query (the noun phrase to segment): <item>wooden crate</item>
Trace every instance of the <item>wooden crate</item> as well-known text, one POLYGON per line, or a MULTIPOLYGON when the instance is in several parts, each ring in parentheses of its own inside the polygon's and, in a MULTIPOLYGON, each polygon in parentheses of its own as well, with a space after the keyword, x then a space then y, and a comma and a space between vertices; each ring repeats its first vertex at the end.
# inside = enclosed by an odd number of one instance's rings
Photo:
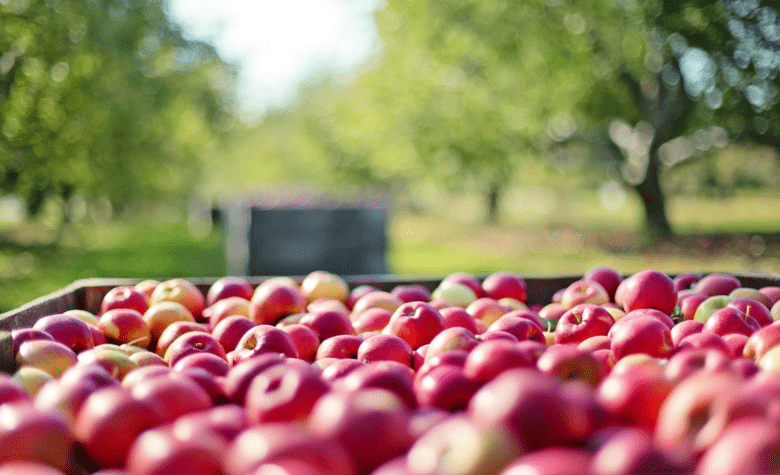
MULTIPOLYGON (((0 315, 0 371, 9 373, 15 370, 11 329, 31 327, 38 319, 44 316, 63 312, 70 309, 83 309, 98 314, 103 297, 109 290, 119 285, 136 284, 140 279, 87 279, 77 281, 58 291, 35 300, 19 308, 0 315)), ((431 276, 403 276, 382 274, 378 275, 345 276, 351 288, 361 285, 371 285, 381 290, 389 291, 398 284, 419 284, 432 291, 438 286, 443 277, 431 276)), ((528 290, 528 303, 533 304, 545 304, 549 302, 556 291, 567 286, 582 276, 565 275, 563 276, 523 276, 526 281, 528 290)), ((739 278, 743 286, 757 288, 768 286, 780 286, 780 275, 741 272, 732 274, 739 278)), ((205 294, 216 278, 189 279, 205 294)), ((243 277, 255 286, 268 277, 243 277)), ((296 277, 299 282, 304 277, 296 277)))

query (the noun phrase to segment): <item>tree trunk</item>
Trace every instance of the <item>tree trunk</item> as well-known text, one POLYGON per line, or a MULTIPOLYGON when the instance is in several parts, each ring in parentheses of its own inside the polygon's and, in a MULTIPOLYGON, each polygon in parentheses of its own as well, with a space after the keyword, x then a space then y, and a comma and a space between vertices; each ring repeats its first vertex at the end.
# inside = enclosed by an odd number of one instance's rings
POLYGON ((645 221, 646 229, 653 239, 660 240, 666 240, 674 236, 666 212, 666 202, 664 194, 660 184, 660 163, 658 153, 660 145, 654 141, 650 148, 649 152, 647 172, 643 181, 634 187, 641 199, 645 213, 645 221))
POLYGON ((491 184, 487 193, 486 200, 487 198, 487 208, 486 221, 490 224, 494 224, 498 222, 499 216, 499 202, 501 195, 501 187, 496 184, 491 184))

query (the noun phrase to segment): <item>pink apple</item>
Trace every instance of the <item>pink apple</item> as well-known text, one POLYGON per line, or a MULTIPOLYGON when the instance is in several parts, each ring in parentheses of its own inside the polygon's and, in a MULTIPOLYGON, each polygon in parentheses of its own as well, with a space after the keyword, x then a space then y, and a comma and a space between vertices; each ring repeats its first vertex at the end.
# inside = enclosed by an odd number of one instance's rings
POLYGON ((21 344, 20 348, 15 357, 16 362, 19 367, 24 366, 35 367, 43 370, 55 378, 61 376, 64 371, 76 364, 77 360, 76 354, 67 346, 62 343, 56 341, 40 340, 30 340, 21 344))
POLYGON ((607 335, 610 329, 615 323, 614 319, 608 311, 602 307, 598 305, 590 303, 582 303, 573 307, 561 316, 557 323, 555 331, 555 343, 579 343, 591 337, 599 335, 607 335))
POLYGON ((757 362, 770 349, 780 344, 780 324, 774 323, 757 330, 751 335, 745 345, 743 352, 744 356, 751 358, 757 362))
POLYGON ((209 288, 206 297, 206 306, 211 307, 218 301, 230 297, 238 297, 248 301, 251 300, 254 292, 252 285, 244 278, 232 276, 228 276, 217 279, 209 288))
POLYGON ((356 359, 360 345, 363 343, 363 339, 355 335, 335 335, 321 342, 316 352, 315 359, 318 360, 325 358, 356 359))
POLYGON ((687 336, 680 341, 676 348, 676 351, 686 350, 692 348, 708 348, 720 351, 726 356, 731 357, 731 349, 723 337, 717 334, 702 331, 702 332, 692 334, 687 336))
POLYGON ((174 321, 160 334, 156 342, 155 351, 160 356, 164 357, 168 349, 173 342, 181 336, 187 333, 194 332, 208 333, 207 329, 202 323, 198 323, 193 321, 184 320, 182 321, 174 321))
POLYGON ((467 306, 465 310, 476 319, 481 321, 488 325, 489 325, 497 320, 505 314, 511 311, 510 308, 498 303, 496 300, 488 297, 483 297, 474 301, 467 306))
POLYGON ((754 318, 735 308, 728 306, 712 313, 704 324, 703 332, 712 333, 722 336, 731 333, 740 333, 749 336, 761 327, 754 318))
POLYGON ((322 378, 326 381, 332 383, 341 379, 356 369, 367 364, 356 359, 351 359, 347 358, 339 359, 334 359, 334 361, 326 366, 322 371, 322 378))
POLYGON ((320 344, 320 340, 315 332, 307 326, 300 324, 292 324, 281 329, 290 335, 296 347, 298 358, 306 361, 313 362, 317 353, 320 344))
POLYGON ((740 280, 731 275, 723 274, 710 274, 703 277, 694 285, 693 290, 708 296, 727 295, 735 289, 741 287, 740 280))
POLYGON ((743 287, 735 289, 728 295, 735 299, 748 299, 757 301, 769 309, 774 302, 767 296, 758 290, 753 288, 743 287))
POLYGON ((727 304, 727 307, 735 308, 743 312, 750 317, 754 318, 761 327, 765 326, 773 323, 773 319, 768 308, 762 303, 750 298, 736 298, 727 304))
POLYGON ((205 370, 213 376, 221 377, 226 375, 229 371, 230 367, 227 362, 226 359, 214 353, 203 351, 188 354, 177 359, 172 368, 177 371, 182 371, 188 368, 200 368, 205 370))
POLYGON ((694 460, 690 457, 682 457, 662 451, 655 443, 651 433, 640 427, 624 427, 616 430, 596 452, 593 457, 590 467, 592 475, 608 475, 649 474, 686 475, 690 473, 693 468, 694 460))
POLYGON ((770 473, 776 469, 776 455, 780 450, 780 434, 775 423, 759 418, 747 418, 731 423, 719 438, 704 454, 697 464, 695 475, 713 475, 729 473, 742 473, 759 474, 770 473))
POLYGON ((335 335, 352 335, 356 332, 348 316, 338 311, 321 311, 307 313, 300 319, 300 324, 307 326, 316 334, 321 342, 335 335))
POLYGON ((486 296, 485 292, 479 279, 472 275, 464 273, 453 273, 448 275, 441 281, 440 285, 453 283, 463 285, 471 289, 475 296, 475 299, 486 296))
POLYGON ((362 342, 358 349, 357 359, 368 363, 378 361, 393 361, 398 362, 407 366, 411 366, 413 349, 406 341, 399 337, 394 335, 389 335, 381 334, 372 336, 362 342))
POLYGON ((541 372, 555 377, 563 381, 576 380, 583 381, 595 388, 606 374, 606 370, 596 358, 590 352, 571 345, 562 345, 558 344, 547 348, 538 358, 536 366, 541 372))
POLYGON ((468 378, 461 367, 454 365, 443 364, 433 368, 425 373, 415 384, 415 393, 417 397, 417 402, 420 407, 434 406, 452 412, 465 410, 471 397, 482 386, 478 382, 468 378))
POLYGON ((450 306, 439 310, 444 320, 445 328, 461 327, 470 331, 476 334, 477 332, 477 325, 474 317, 464 309, 450 306))
POLYGON ((368 308, 352 319, 352 325, 356 333, 361 333, 369 331, 381 331, 386 326, 392 316, 393 312, 383 308, 376 308, 368 308))
POLYGON ((611 341, 611 350, 617 360, 634 353, 645 353, 654 357, 665 358, 671 355, 674 349, 669 328, 657 319, 650 317, 641 317, 629 320, 613 327, 610 337, 611 341))
POLYGON ((679 292, 685 290, 691 290, 696 283, 700 280, 700 276, 698 274, 688 273, 684 273, 674 276, 673 281, 675 291, 679 292))
POLYGON ((41 463, 65 472, 69 472, 73 470, 72 462, 75 451, 75 439, 70 427, 60 415, 54 412, 42 411, 27 403, 15 402, 0 405, 0 455, 2 462, 23 461, 32 461, 41 463))
POLYGON ((601 305, 610 301, 609 295, 604 287, 596 281, 584 279, 580 279, 567 286, 561 297, 560 303, 565 306, 571 308, 579 304, 588 303, 596 305, 601 305))
POLYGON ((247 389, 252 380, 260 373, 270 367, 284 362, 286 357, 277 353, 272 352, 255 356, 235 364, 228 373, 225 378, 223 385, 224 392, 229 401, 239 405, 243 405, 247 389))
POLYGON ((406 285, 398 284, 391 291, 391 293, 400 299, 404 303, 419 301, 425 302, 429 302, 431 298, 431 292, 424 286, 416 284, 410 284, 406 285))
POLYGON ((636 273, 625 279, 622 285, 622 306, 626 312, 641 308, 647 308, 656 309, 670 315, 675 311, 677 296, 672 280, 668 275, 656 270, 648 269, 636 273))
POLYGON ((98 328, 106 338, 106 342, 119 344, 130 343, 145 349, 151 342, 151 334, 142 314, 133 309, 114 308, 105 311, 101 316, 98 322, 98 328))
POLYGON ((13 358, 17 354, 22 343, 32 340, 43 340, 54 341, 54 339, 51 335, 44 331, 30 328, 16 328, 11 330, 11 335, 13 347, 12 352, 13 358))
POLYGON ((211 334, 222 345, 223 349, 227 352, 233 351, 236 347, 242 336, 250 329, 258 325, 246 317, 237 315, 227 317, 214 326, 211 334))
POLYGON ((780 300, 780 286, 766 286, 757 290, 763 294, 768 297, 772 304, 773 305, 780 300))
POLYGON ((319 398, 330 390, 330 384, 323 380, 318 371, 309 366, 292 365, 283 363, 271 367, 257 375, 252 381, 248 388, 245 401, 246 410, 250 421, 254 423, 283 422, 302 420, 308 417, 310 411, 319 398))
POLYGON ((122 285, 113 288, 106 293, 101 302, 101 314, 113 309, 132 309, 141 314, 145 313, 149 306, 150 302, 147 296, 133 286, 129 285, 122 285))
POLYGON ((731 359, 721 351, 706 347, 702 348, 691 348, 684 351, 679 351, 670 357, 663 369, 665 376, 676 385, 681 381, 695 373, 701 371, 714 372, 726 370, 730 367, 731 359))
POLYGON ((416 408, 416 398, 414 390, 414 371, 406 365, 393 361, 380 361, 356 368, 338 381, 334 388, 338 391, 347 392, 353 392, 370 388, 390 391, 403 401, 407 408, 412 409, 416 408))
POLYGON ((294 342, 290 336, 281 329, 268 325, 261 324, 252 328, 243 335, 236 348, 232 353, 234 353, 233 366, 248 359, 253 358, 266 353, 275 353, 284 355, 291 358, 297 358, 298 356, 294 342))
POLYGON ((629 371, 612 372, 603 379, 597 390, 597 399, 604 409, 618 421, 628 425, 644 427, 651 430, 655 425, 662 407, 674 385, 671 380, 667 379, 659 365, 639 364, 632 366, 629 371))
POLYGON ((223 473, 221 458, 227 444, 224 440, 217 437, 193 437, 185 439, 171 426, 155 427, 142 433, 134 441, 128 453, 126 465, 127 471, 135 475, 150 475, 168 472, 173 473, 185 473, 189 475, 213 475, 223 473))
POLYGON ((687 295, 683 296, 678 299, 678 304, 684 320, 694 320, 696 312, 700 304, 709 298, 706 295, 697 293, 692 293, 687 295))
POLYGON ((404 303, 396 296, 388 292, 375 290, 363 294, 354 304, 350 315, 350 319, 353 320, 364 311, 370 308, 381 308, 393 312, 404 303))
POLYGON ((306 301, 299 289, 290 285, 275 284, 266 284, 257 287, 250 302, 250 319, 258 324, 274 325, 282 318, 288 315, 304 312, 306 307, 306 301))
POLYGON ((203 310, 203 316, 213 328, 222 320, 230 316, 237 315, 243 316, 249 318, 250 312, 250 301, 238 296, 230 296, 217 301, 212 305, 203 310))
POLYGON ((72 315, 56 314, 43 317, 36 321, 32 328, 38 330, 48 333, 56 341, 62 343, 77 353, 83 350, 94 347, 91 331, 84 321, 72 315))
POLYGON ((704 324, 701 322, 694 320, 688 320, 686 319, 676 324, 671 330, 672 341, 675 348, 677 348, 682 340, 688 336, 695 333, 699 333, 703 330, 704 324))
POLYGON ((364 295, 371 292, 379 290, 375 287, 370 285, 361 285, 352 289, 346 303, 349 310, 351 311, 354 307, 356 302, 364 295))
POLYGON ((394 312, 383 333, 390 335, 394 335, 406 341, 411 347, 414 350, 425 344, 430 343, 432 339, 444 329, 444 321, 439 311, 428 304, 423 302, 410 302, 402 305, 394 312))
MULTIPOLYGON (((171 422, 183 415, 208 409, 213 406, 213 400, 206 390, 191 378, 174 370, 169 375, 145 379, 134 385, 130 389, 133 398, 156 408, 164 422, 171 422)), ((86 404, 90 403, 89 399, 86 404)))
POLYGON ((527 303, 527 286, 525 280, 517 274, 506 272, 496 272, 487 276, 483 281, 481 285, 485 295, 486 296, 495 300, 499 300, 505 298, 512 298, 523 303, 527 303))
POLYGON ((426 362, 437 355, 454 350, 462 350, 468 352, 479 344, 479 342, 473 333, 463 328, 457 327, 445 329, 436 335, 430 343, 426 351, 425 358, 426 362))
POLYGON ((32 397, 18 381, 11 376, 0 372, 0 405, 7 403, 26 402, 32 402, 32 397))
POLYGON ((598 283, 607 291, 610 301, 614 301, 614 297, 618 287, 624 278, 614 269, 606 266, 597 266, 586 271, 582 278, 594 281, 598 283))
POLYGON ((561 447, 546 447, 521 456, 508 465, 499 475, 545 474, 550 475, 593 475, 590 469, 592 456, 590 452, 579 448, 561 447))
POLYGON ((736 333, 732 333, 723 336, 724 341, 726 342, 730 350, 731 354, 731 358, 733 359, 743 356, 744 348, 749 338, 749 337, 743 334, 736 333))
POLYGON ((509 333, 520 341, 531 340, 546 344, 546 339, 543 333, 541 326, 533 319, 530 311, 516 311, 508 313, 488 327, 488 332, 501 331, 509 333))

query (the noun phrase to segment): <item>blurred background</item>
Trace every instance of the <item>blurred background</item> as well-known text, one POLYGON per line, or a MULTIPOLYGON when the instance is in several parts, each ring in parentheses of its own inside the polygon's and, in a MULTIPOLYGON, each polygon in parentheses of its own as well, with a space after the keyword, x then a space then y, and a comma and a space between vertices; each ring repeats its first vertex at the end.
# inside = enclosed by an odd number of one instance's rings
POLYGON ((528 275, 579 274, 596 265, 609 265, 626 274, 650 267, 668 272, 749 271, 780 273, 780 111, 779 107, 780 25, 776 3, 753 0, 638 1, 634 0, 299 0, 283 2, 260 0, 0 0, 0 311, 9 310, 80 279, 90 277, 215 277, 230 273, 269 274, 330 266, 338 272, 437 275, 511 270, 528 275), (284 268, 273 263, 293 256, 284 268))

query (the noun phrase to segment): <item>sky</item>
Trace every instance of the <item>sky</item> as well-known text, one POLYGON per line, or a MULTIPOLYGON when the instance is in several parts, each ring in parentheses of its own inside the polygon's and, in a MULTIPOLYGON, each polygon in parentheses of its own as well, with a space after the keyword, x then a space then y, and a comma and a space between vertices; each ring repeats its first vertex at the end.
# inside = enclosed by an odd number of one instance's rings
POLYGON ((374 14, 381 6, 381 0, 169 0, 168 12, 171 19, 182 26, 186 38, 205 41, 214 45, 223 59, 238 66, 238 81, 237 102, 244 116, 259 117, 270 109, 284 107, 294 101, 296 89, 308 79, 329 70, 339 74, 349 75, 376 50, 378 42, 374 14))

